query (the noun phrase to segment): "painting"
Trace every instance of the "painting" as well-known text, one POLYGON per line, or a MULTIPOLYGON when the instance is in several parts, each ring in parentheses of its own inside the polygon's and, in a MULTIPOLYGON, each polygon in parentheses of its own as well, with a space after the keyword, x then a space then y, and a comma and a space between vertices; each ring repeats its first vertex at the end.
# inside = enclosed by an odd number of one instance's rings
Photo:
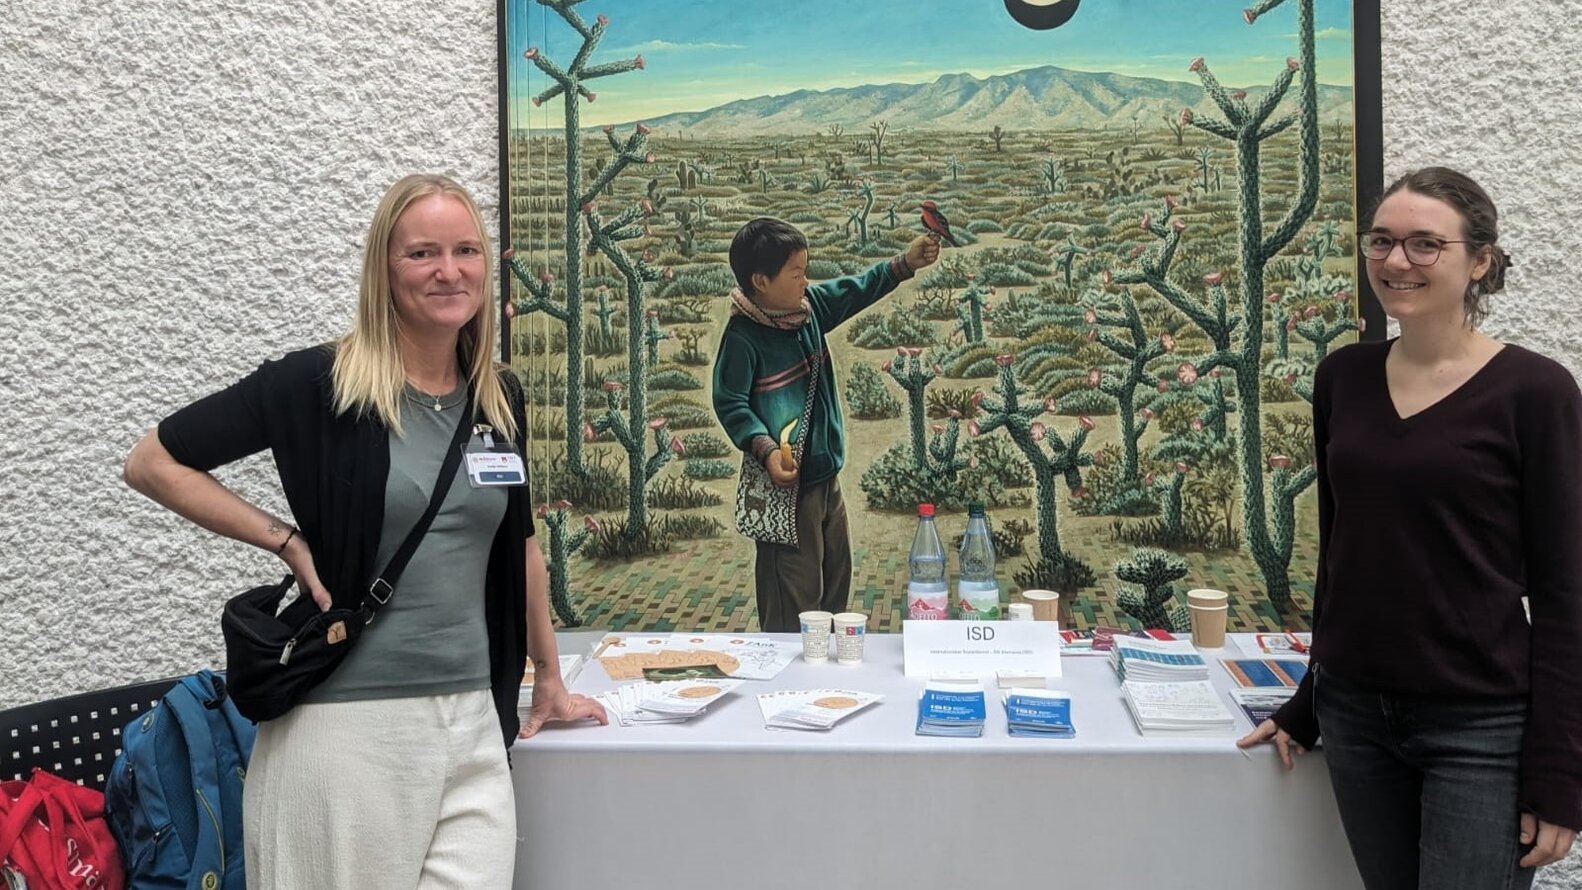
POLYGON ((530 463, 555 612, 562 625, 641 630, 755 630, 752 544, 733 530, 740 457, 711 410, 711 366, 736 282, 726 258, 733 233, 750 218, 774 215, 807 235, 810 280, 856 274, 905 250, 931 212, 948 218, 952 236, 939 261, 827 336, 849 444, 841 479, 853 532, 853 608, 869 613, 873 630, 899 630, 917 504, 934 503, 948 548, 963 531, 969 501, 988 505, 1003 600, 1032 587, 1059 590, 1071 625, 1184 628, 1186 587, 1228 590, 1233 631, 1308 627, 1317 544, 1310 396, 1313 368, 1328 352, 1384 326, 1356 266, 1357 212, 1379 188, 1377 4, 1319 0, 1204 0, 929 0, 775 4, 624 0, 501 0, 502 350, 529 392, 530 463))

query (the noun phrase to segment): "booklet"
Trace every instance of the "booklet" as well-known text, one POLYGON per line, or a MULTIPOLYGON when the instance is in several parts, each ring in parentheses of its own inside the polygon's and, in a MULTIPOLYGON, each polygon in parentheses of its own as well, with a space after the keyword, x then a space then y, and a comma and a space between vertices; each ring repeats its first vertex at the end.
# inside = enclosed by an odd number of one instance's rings
POLYGON ((696 679, 655 683, 647 682, 627 684, 593 697, 605 708, 608 715, 622 726, 682 722, 696 716, 741 684, 741 680, 700 678, 696 679))
POLYGON ((1304 659, 1223 659, 1222 664, 1238 686, 1246 688, 1297 688, 1308 671, 1308 662, 1304 659))
POLYGON ((1234 718, 1208 679, 1179 682, 1143 682, 1129 680, 1122 683, 1125 703, 1139 730, 1144 736, 1165 735, 1227 735, 1234 730, 1234 718))
POLYGON ((918 719, 915 730, 917 735, 960 737, 981 737, 986 714, 985 692, 977 683, 964 684, 929 681, 919 699, 918 719))
POLYGON ((1235 688, 1228 690, 1232 700, 1241 710, 1254 728, 1271 717, 1290 700, 1296 690, 1288 688, 1235 688))
POLYGON ((767 729, 827 730, 846 718, 882 700, 883 696, 879 694, 838 689, 813 689, 809 690, 785 690, 758 695, 758 701, 767 729))
POLYGON ((1206 679, 1208 675, 1207 663, 1189 640, 1162 641, 1150 639, 1116 638, 1111 653, 1111 665, 1122 680, 1173 681, 1206 679))
POLYGON ((1073 738, 1076 733, 1071 717, 1071 697, 1069 693, 1055 690, 1021 689, 1004 693, 1003 700, 1007 718, 1009 735, 1057 738, 1073 738))
POLYGON ((1312 632, 1261 632, 1259 633, 1235 633, 1227 634, 1227 639, 1231 642, 1247 657, 1266 656, 1293 657, 1307 657, 1312 643, 1312 632))

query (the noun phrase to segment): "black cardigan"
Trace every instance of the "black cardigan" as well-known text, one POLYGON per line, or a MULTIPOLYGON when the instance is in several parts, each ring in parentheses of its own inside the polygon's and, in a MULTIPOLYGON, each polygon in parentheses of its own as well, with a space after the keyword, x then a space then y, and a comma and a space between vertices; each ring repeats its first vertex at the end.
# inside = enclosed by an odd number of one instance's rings
MULTIPOLYGON (((337 607, 355 607, 380 567, 375 564, 384 510, 384 494, 389 470, 388 429, 373 415, 336 414, 333 409, 333 346, 323 345, 293 352, 269 362, 229 387, 182 408, 158 424, 158 439, 178 462, 203 472, 269 448, 272 453, 286 498, 300 532, 310 546, 318 574, 337 607)), ((491 549, 486 580, 486 604, 492 692, 505 743, 509 747, 518 732, 517 701, 526 661, 526 541, 534 534, 529 487, 509 488, 508 507, 491 549)), ((518 424, 517 449, 525 455, 526 422, 522 390, 513 373, 502 370, 500 376, 518 424)))

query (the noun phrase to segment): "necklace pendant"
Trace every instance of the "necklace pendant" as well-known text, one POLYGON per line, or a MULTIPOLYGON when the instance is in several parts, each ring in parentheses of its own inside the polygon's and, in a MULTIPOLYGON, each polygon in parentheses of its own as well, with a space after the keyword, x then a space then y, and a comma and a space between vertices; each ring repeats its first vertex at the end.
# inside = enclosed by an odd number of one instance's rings
POLYGON ((443 407, 440 400, 438 396, 435 396, 435 399, 433 407, 435 411, 442 411, 443 407))

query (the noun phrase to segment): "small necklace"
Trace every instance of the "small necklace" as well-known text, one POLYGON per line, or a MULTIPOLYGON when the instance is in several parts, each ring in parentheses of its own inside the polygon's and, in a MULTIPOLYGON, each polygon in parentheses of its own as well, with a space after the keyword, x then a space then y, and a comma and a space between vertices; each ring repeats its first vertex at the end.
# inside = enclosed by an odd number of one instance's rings
POLYGON ((429 393, 408 382, 405 387, 407 398, 415 404, 427 407, 427 400, 432 399, 432 409, 438 412, 450 407, 455 407, 455 404, 447 405, 443 403, 441 396, 429 393), (423 398, 414 398, 414 394, 423 398))

